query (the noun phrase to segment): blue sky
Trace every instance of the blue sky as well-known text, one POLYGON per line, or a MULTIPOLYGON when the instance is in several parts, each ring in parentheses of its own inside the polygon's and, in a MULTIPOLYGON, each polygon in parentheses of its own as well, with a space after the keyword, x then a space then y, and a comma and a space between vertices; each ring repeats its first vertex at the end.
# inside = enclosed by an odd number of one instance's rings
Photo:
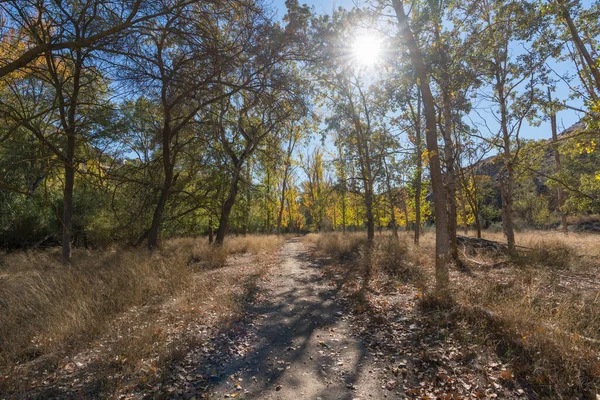
MULTIPOLYGON (((299 0, 299 4, 306 4, 313 7, 317 13, 323 14, 324 13, 329 13, 335 8, 340 7, 348 8, 352 8, 354 4, 353 0, 299 0)), ((274 0, 273 3, 275 7, 279 10, 281 15, 285 14, 285 0, 274 0)))
MULTIPOLYGON (((317 13, 329 13, 338 7, 351 8, 357 3, 364 3, 364 0, 298 0, 302 4, 307 4, 313 7, 317 13)), ((530 139, 546 139, 551 137, 550 125, 548 121, 544 121, 538 126, 530 126, 526 122, 522 129, 520 137, 530 139)), ((581 116, 577 112, 570 110, 564 110, 558 113, 557 117, 559 132, 569 127, 577 122, 581 116)), ((553 97, 560 100, 567 100, 569 95, 569 89, 565 83, 557 82, 556 92, 553 93, 553 97)), ((279 12, 280 16, 285 15, 285 0, 273 0, 273 5, 279 12)), ((562 73, 573 68, 570 64, 554 64, 552 66, 557 72, 562 73)), ((576 107, 582 107, 581 101, 577 101, 569 100, 569 104, 576 107)), ((486 119, 489 125, 494 129, 495 124, 491 117, 486 119)))

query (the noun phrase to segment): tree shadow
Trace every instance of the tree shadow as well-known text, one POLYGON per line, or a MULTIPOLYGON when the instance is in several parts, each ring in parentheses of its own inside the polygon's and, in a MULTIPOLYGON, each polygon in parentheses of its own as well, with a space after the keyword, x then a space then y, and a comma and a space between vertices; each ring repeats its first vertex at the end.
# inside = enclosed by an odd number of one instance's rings
MULTIPOLYGON (((323 262, 306 253, 293 254, 293 262, 299 262, 301 273, 296 276, 284 278, 294 280, 287 291, 268 291, 269 300, 256 303, 248 298, 247 318, 239 322, 232 328, 222 332, 213 343, 214 351, 199 360, 196 374, 204 378, 192 385, 198 389, 206 385, 204 392, 228 393, 235 392, 235 380, 230 379, 231 375, 242 378, 239 382, 247 391, 242 398, 263 398, 267 392, 277 392, 284 377, 287 386, 297 387, 299 399, 306 383, 303 379, 306 375, 320 382, 327 388, 316 394, 324 399, 330 398, 349 399, 355 397, 353 390, 360 374, 363 362, 368 353, 366 348, 358 339, 343 340, 331 346, 324 337, 317 349, 308 349, 315 344, 314 336, 336 326, 344 314, 335 297, 341 286, 328 281, 323 272, 323 262), (247 352, 237 354, 231 351, 231 345, 239 341, 241 336, 259 342, 247 352), (355 356, 350 365, 338 366, 337 349, 352 347, 352 352, 355 356), (290 369, 302 372, 289 373, 290 369), (323 354, 316 354, 320 349, 323 354)), ((261 293, 256 281, 247 293, 261 293)))

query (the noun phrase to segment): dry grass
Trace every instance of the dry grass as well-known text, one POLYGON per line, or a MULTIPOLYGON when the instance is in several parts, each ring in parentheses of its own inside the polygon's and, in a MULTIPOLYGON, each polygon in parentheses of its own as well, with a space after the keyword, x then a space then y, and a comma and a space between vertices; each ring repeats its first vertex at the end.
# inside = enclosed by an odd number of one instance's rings
MULTIPOLYGON (((468 330, 462 333, 467 341, 492 345, 503 359, 512 365, 515 376, 529 383, 538 396, 553 398, 566 398, 595 397, 600 391, 600 258, 600 236, 592 234, 527 231, 517 233, 517 244, 529 248, 521 251, 519 257, 511 259, 504 255, 487 251, 460 251, 472 273, 451 270, 451 283, 454 300, 450 308, 436 304, 431 296, 423 295, 423 309, 430 317, 432 311, 439 310, 437 317, 442 325, 469 326, 468 330)), ((435 236, 431 233, 424 233, 419 247, 414 246, 409 235, 400 240, 402 251, 380 244, 388 242, 385 235, 376 237, 376 248, 382 253, 376 261, 381 271, 390 272, 388 265, 400 265, 417 266, 422 276, 412 273, 408 275, 418 287, 433 288, 435 236)), ((330 238, 308 238, 327 254, 355 254, 355 260, 359 259, 360 251, 353 246, 360 241, 360 237, 342 238, 335 234, 330 238)), ((484 232, 484 239, 503 241, 502 234, 484 232)))
MULTIPOLYGON (((0 259, 0 376, 14 370, 15 366, 49 358, 55 360, 81 350, 107 332, 117 316, 124 315, 129 322, 119 329, 125 329, 140 312, 138 307, 144 305, 147 320, 152 321, 159 306, 169 299, 171 308, 181 313, 194 309, 201 302, 206 309, 224 310, 222 314, 232 314, 240 310, 239 299, 232 290, 242 279, 241 273, 218 274, 214 269, 223 266, 228 255, 246 253, 259 254, 274 253, 283 242, 282 238, 267 236, 249 236, 228 239, 223 249, 209 246, 204 239, 176 239, 166 242, 162 250, 151 253, 146 250, 75 251, 72 266, 62 266, 58 249, 2 255, 0 259)), ((134 364, 148 356, 154 346, 164 338, 164 327, 157 328, 155 323, 143 323, 148 329, 139 329, 134 337, 125 332, 116 332, 121 342, 114 347, 119 349, 121 359, 134 364)), ((246 261, 252 264, 253 256, 249 255, 246 261)), ((58 368, 54 360, 51 365, 58 368)))
POLYGON ((313 244, 330 256, 343 260, 349 260, 355 258, 359 253, 361 249, 367 242, 366 237, 364 233, 355 233, 341 234, 337 233, 325 234, 316 234, 312 233, 305 236, 304 240, 313 244))

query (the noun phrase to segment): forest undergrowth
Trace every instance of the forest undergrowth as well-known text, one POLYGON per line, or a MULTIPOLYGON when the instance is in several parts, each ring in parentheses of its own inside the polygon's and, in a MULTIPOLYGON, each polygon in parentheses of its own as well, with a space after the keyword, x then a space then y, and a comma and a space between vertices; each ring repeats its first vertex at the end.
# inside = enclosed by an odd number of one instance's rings
MULTIPOLYGON (((465 265, 451 270, 451 298, 441 299, 434 295, 434 234, 425 233, 418 248, 406 232, 397 239, 388 234, 377 235, 372 250, 368 251, 365 235, 357 233, 308 235, 306 240, 314 244, 318 255, 325 258, 329 277, 343 277, 343 281, 338 282, 354 313, 365 320, 361 324, 380 324, 390 338, 404 334, 394 331, 394 319, 410 311, 432 335, 456 338, 469 350, 468 365, 473 370, 483 363, 488 386, 492 389, 499 385, 523 387, 532 397, 555 398, 597 398, 600 387, 600 250, 597 245, 598 236, 593 234, 565 234, 554 232, 527 231, 518 233, 519 255, 512 257, 494 250, 483 250, 460 246, 460 256, 465 265), (490 350, 502 363, 488 361, 493 367, 485 366, 482 354, 490 350), (494 375, 490 373, 498 363, 505 366, 494 375)), ((484 239, 501 241, 501 234, 484 232, 484 239)))
POLYGON ((2 254, 0 258, 0 384, 0 393, 30 396, 59 396, 68 393, 76 396, 111 395, 141 385, 159 392, 171 362, 185 355, 190 346, 201 343, 243 313, 243 299, 253 280, 259 279, 271 265, 284 239, 276 236, 249 235, 229 238, 222 247, 209 246, 205 238, 184 238, 167 240, 162 249, 152 252, 140 249, 76 250, 70 266, 62 265, 59 249, 53 249, 2 254))

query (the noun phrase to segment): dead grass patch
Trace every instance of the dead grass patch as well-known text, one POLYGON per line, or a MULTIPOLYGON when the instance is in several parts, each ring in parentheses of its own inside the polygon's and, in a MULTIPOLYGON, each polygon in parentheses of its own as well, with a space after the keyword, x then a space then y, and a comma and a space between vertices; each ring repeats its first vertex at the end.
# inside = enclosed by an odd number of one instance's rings
MULTIPOLYGON (((535 395, 548 398, 593 398, 600 393, 600 274, 598 236, 593 234, 527 231, 517 233, 517 244, 527 247, 518 258, 509 260, 505 255, 495 252, 467 249, 468 258, 478 263, 467 262, 473 273, 469 274, 456 270, 451 270, 452 301, 439 304, 426 288, 433 288, 435 243, 434 235, 425 232, 418 247, 413 244, 409 235, 405 236, 402 249, 380 245, 377 264, 391 266, 391 269, 381 268, 381 272, 392 275, 398 264, 412 266, 420 273, 413 275, 408 273, 408 279, 417 286, 426 289, 418 294, 420 307, 427 319, 436 320, 441 330, 452 326, 470 344, 491 346, 505 362, 512 366, 511 375, 530 388, 535 395)), ((341 239, 311 238, 324 253, 338 254, 338 245, 329 245, 341 239)), ((484 239, 503 241, 501 234, 484 232, 484 239)))
MULTIPOLYGON (((240 286, 249 275, 264 274, 263 259, 270 257, 284 239, 261 236, 229 239, 225 248, 209 247, 204 239, 176 239, 166 242, 161 250, 151 253, 145 250, 97 251, 75 251, 72 266, 62 266, 57 249, 41 252, 26 252, 2 255, 0 267, 0 392, 15 393, 28 389, 27 375, 35 376, 46 369, 48 374, 60 375, 62 370, 71 369, 69 358, 79 353, 87 365, 100 364, 101 375, 107 377, 111 371, 124 376, 143 370, 154 377, 163 360, 177 358, 192 335, 182 340, 189 324, 218 325, 240 313, 243 306, 240 293, 246 289, 240 286), (233 253, 249 253, 242 261, 249 266, 214 270, 224 266, 227 255, 233 253)), ((108 381, 99 385, 105 389, 119 385, 108 381)))

